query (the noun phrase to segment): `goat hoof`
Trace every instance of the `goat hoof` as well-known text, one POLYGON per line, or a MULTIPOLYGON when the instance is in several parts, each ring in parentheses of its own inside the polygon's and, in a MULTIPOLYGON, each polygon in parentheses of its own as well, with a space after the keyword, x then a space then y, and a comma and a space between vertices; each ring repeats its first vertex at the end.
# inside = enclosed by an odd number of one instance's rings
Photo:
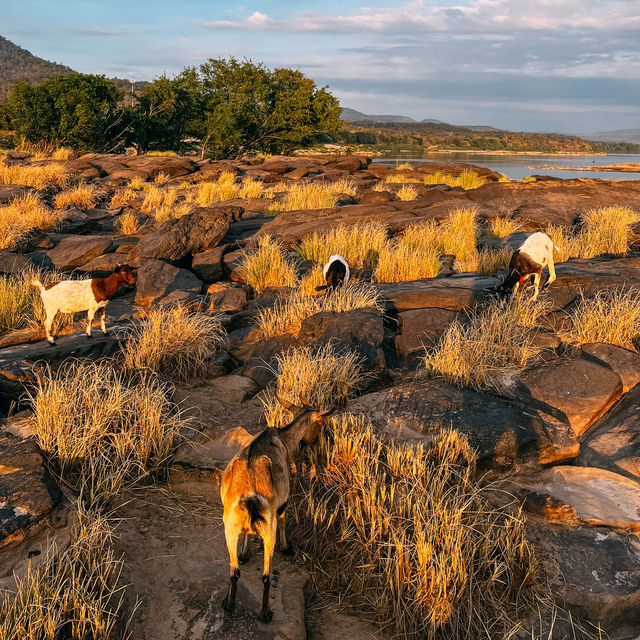
POLYGON ((235 602, 231 602, 228 597, 225 597, 225 598, 222 603, 222 606, 225 611, 232 612, 235 608, 235 602))
POLYGON ((250 559, 250 555, 247 553, 245 554, 239 554, 238 559, 239 563, 242 564, 246 564, 246 562, 250 559))
POLYGON ((265 609, 263 608, 260 612, 259 617, 258 615, 258 620, 262 622, 269 622, 273 619, 273 614, 271 610, 269 609, 265 609))
POLYGON ((289 544, 280 552, 285 556, 293 556, 295 552, 294 547, 290 544, 289 544))

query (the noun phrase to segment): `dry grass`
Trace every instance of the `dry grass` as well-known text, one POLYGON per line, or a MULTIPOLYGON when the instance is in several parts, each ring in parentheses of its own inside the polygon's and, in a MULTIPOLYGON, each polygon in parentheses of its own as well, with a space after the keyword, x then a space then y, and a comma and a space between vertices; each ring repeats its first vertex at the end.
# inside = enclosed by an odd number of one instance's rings
POLYGON ((292 418, 291 413, 282 407, 275 397, 277 395, 298 405, 303 400, 318 410, 343 407, 364 381, 366 377, 362 370, 361 356, 351 351, 342 352, 337 350, 331 342, 319 347, 305 346, 277 356, 277 380, 275 389, 268 393, 264 402, 265 418, 269 427, 280 427, 286 425, 292 418))
POLYGON ((342 256, 352 268, 373 269, 377 263, 379 254, 388 244, 386 225, 379 223, 360 223, 352 226, 340 225, 320 234, 315 233, 305 236, 297 250, 302 259, 325 264, 331 255, 337 254, 342 256))
POLYGON ((425 185, 444 184, 454 187, 460 187, 466 190, 475 189, 486 184, 486 179, 479 176, 475 171, 469 170, 463 170, 459 176, 455 176, 437 171, 426 175, 421 182, 425 185))
POLYGON ((304 296, 310 296, 321 295, 321 293, 316 291, 316 287, 324 285, 325 281, 323 273, 323 265, 316 264, 305 276, 300 279, 299 288, 300 293, 304 296))
POLYGON ((410 162, 405 162, 403 163, 397 163, 396 165, 396 169, 401 171, 404 170, 413 171, 413 167, 410 162))
POLYGON ((206 375, 210 364, 215 356, 224 333, 219 319, 200 311, 190 311, 183 306, 178 305, 168 308, 162 306, 151 310, 141 322, 126 332, 124 345, 122 349, 125 367, 130 370, 149 370, 172 380, 183 381, 206 375))
POLYGON ((571 325, 560 332, 563 340, 580 344, 593 342, 614 344, 634 351, 638 351, 638 339, 640 335, 640 292, 633 290, 600 291, 593 298, 586 298, 582 294, 579 302, 570 314, 571 325))
POLYGON ((401 201, 412 201, 418 198, 418 192, 413 186, 404 185, 395 193, 401 201))
POLYGON ((34 270, 28 269, 16 274, 0 276, 0 334, 11 330, 25 327, 34 323, 39 314, 41 304, 39 290, 30 284, 33 278, 44 279, 41 273, 34 270))
POLYGON ((238 198, 242 199, 253 198, 271 197, 271 191, 265 188, 263 182, 247 177, 240 182, 236 182, 236 175, 230 172, 222 172, 216 181, 210 182, 203 182, 198 185, 196 189, 190 192, 187 197, 188 201, 197 203, 200 206, 208 206, 215 203, 238 198))
POLYGON ((416 640, 487 638, 504 638, 538 610, 545 610, 551 599, 542 569, 525 534, 525 519, 521 511, 491 507, 486 489, 482 489, 474 476, 476 457, 465 438, 454 431, 444 431, 428 446, 394 446, 379 439, 364 418, 344 415, 328 424, 316 447, 308 447, 294 480, 296 523, 292 528, 292 538, 310 558, 321 582, 342 601, 371 611, 379 625, 392 637, 416 640))
POLYGON ((295 291, 290 297, 279 301, 271 308, 260 310, 257 319, 257 324, 261 334, 264 339, 287 333, 297 334, 304 319, 321 312, 343 313, 361 308, 369 308, 382 309, 377 290, 371 285, 350 283, 332 291, 327 290, 322 296, 306 295, 299 291, 295 291))
POLYGON ((504 247, 497 249, 490 249, 484 248, 475 254, 477 255, 468 260, 464 265, 466 271, 473 271, 480 272, 486 275, 492 275, 501 270, 508 270, 513 250, 508 247, 504 247))
POLYGON ((402 184, 421 183, 423 180, 415 175, 397 174, 393 174, 385 177, 385 184, 402 184))
POLYGON ((138 200, 139 196, 138 192, 130 188, 127 188, 121 191, 117 191, 112 197, 109 206, 111 208, 117 208, 125 206, 131 206, 138 200))
POLYGON ((35 165, 20 165, 8 166, 0 161, 0 184, 6 184, 21 185, 35 188, 39 190, 47 188, 62 188, 66 187, 71 178, 70 174, 62 164, 55 163, 35 165))
POLYGON ((127 188, 135 191, 139 191, 143 190, 148 186, 146 181, 139 177, 135 177, 128 183, 127 188))
MULTIPOLYGON (((451 384, 478 389, 490 389, 502 390, 505 383, 505 377, 523 366, 536 351, 533 345, 533 336, 529 330, 536 319, 536 303, 526 296, 517 296, 514 300, 500 303, 492 302, 481 308, 471 312, 466 323, 456 321, 449 326, 436 346, 427 352, 423 359, 426 375, 442 377, 451 384)), ((540 305, 541 312, 547 308, 540 305)))
POLYGON ((521 230, 523 225, 518 221, 511 218, 503 217, 497 217, 489 221, 489 232, 487 233, 487 237, 500 238, 506 237, 521 230))
POLYGON ((0 249, 15 249, 29 232, 34 229, 40 229, 44 231, 52 231, 56 229, 64 217, 62 212, 52 209, 43 204, 36 194, 28 193, 13 199, 9 205, 0 206, 0 249))
POLYGON ((63 191, 57 195, 54 200, 55 207, 59 209, 64 208, 70 205, 74 205, 81 209, 89 209, 95 207, 102 197, 103 191, 97 186, 92 184, 84 183, 74 188, 63 191))
POLYGON ((169 389, 160 383, 152 374, 141 372, 130 378, 118 371, 108 362, 66 361, 55 374, 48 368, 41 375, 35 392, 30 395, 38 444, 66 482, 80 489, 83 502, 88 506, 107 504, 125 488, 163 471, 167 460, 173 450, 174 438, 185 424, 179 413, 169 400, 169 389))
POLYGON ((115 557, 112 547, 112 530, 106 518, 98 513, 80 510, 72 532, 72 542, 68 548, 62 551, 57 549, 55 541, 49 544, 42 561, 34 570, 30 568, 24 578, 16 580, 16 593, 5 598, 0 607, 0 637, 4 640, 45 640, 66 638, 76 640, 108 640, 116 636, 116 626, 123 607, 123 588, 117 586, 123 565, 121 560, 115 557))
POLYGON ((269 286, 283 287, 287 286, 292 287, 296 286, 297 280, 295 265, 292 259, 287 256, 279 243, 270 236, 266 235, 260 238, 258 247, 244 255, 241 269, 246 283, 253 287, 255 292, 259 293, 269 286))
POLYGON ((137 232, 140 226, 137 216, 131 211, 126 211, 114 222, 114 231, 123 235, 131 235, 137 232))
POLYGON ((477 210, 473 207, 458 207, 451 211, 448 218, 441 223, 440 228, 439 248, 442 254, 453 254, 459 260, 468 260, 474 257, 477 252, 478 233, 477 210))
POLYGON ((355 195, 357 190, 352 180, 347 178, 331 183, 302 183, 298 182, 281 185, 285 192, 284 197, 272 203, 269 209, 273 213, 285 211, 322 209, 335 207, 341 194, 355 195))
POLYGON ((167 183, 170 179, 170 176, 163 172, 159 172, 155 177, 154 179, 154 183, 159 185, 167 183))

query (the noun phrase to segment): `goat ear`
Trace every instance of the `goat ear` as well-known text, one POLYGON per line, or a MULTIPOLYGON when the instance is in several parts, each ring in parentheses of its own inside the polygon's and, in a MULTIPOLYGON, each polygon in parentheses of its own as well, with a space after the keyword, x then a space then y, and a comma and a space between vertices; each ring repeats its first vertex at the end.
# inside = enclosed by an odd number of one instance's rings
POLYGON ((276 398, 279 403, 286 409, 292 411, 293 411, 300 408, 297 406, 287 400, 286 400, 278 395, 276 395, 276 398))
POLYGON ((320 411, 314 411, 312 415, 312 419, 315 421, 319 422, 323 422, 325 418, 331 415, 335 410, 335 408, 331 408, 326 410, 320 411))

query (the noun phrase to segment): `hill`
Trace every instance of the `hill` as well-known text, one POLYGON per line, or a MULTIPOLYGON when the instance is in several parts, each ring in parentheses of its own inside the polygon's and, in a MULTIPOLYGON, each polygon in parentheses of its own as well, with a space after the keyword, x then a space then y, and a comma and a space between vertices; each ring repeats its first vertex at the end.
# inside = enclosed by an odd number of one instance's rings
POLYGON ((347 121, 362 121, 388 123, 390 122, 397 123, 417 123, 414 119, 406 116, 394 115, 369 115, 350 108, 343 107, 342 110, 341 119, 347 121))
POLYGON ((19 80, 27 80, 31 85, 53 76, 73 72, 72 68, 37 57, 27 50, 0 36, 0 101, 4 100, 9 89, 13 83, 19 80))
POLYGON ((598 132, 591 134, 586 134, 582 136, 592 140, 611 142, 625 142, 637 144, 640 144, 640 129, 622 129, 620 130, 598 132))

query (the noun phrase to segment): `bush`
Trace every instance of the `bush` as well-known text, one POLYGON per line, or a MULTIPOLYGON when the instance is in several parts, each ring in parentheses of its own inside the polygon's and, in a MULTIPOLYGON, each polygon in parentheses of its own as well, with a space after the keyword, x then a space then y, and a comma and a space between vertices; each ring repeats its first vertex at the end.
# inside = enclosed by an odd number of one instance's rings
POLYGON ((164 307, 153 308, 142 321, 127 331, 123 348, 125 368, 132 370, 146 369, 176 381, 183 381, 198 376, 205 376, 211 361, 215 356, 224 333, 219 319, 200 311, 190 311, 182 306, 178 305, 170 308, 164 307))
POLYGON ((390 445, 378 438, 363 418, 345 415, 330 421, 315 447, 308 447, 295 477, 296 521, 291 536, 309 558, 328 589, 339 593, 340 601, 371 611, 379 625, 394 637, 412 639, 505 638, 530 616, 548 605, 550 597, 540 566, 525 535, 525 519, 520 511, 511 512, 509 507, 493 508, 474 476, 476 457, 465 438, 454 431, 444 431, 428 447, 390 445))

